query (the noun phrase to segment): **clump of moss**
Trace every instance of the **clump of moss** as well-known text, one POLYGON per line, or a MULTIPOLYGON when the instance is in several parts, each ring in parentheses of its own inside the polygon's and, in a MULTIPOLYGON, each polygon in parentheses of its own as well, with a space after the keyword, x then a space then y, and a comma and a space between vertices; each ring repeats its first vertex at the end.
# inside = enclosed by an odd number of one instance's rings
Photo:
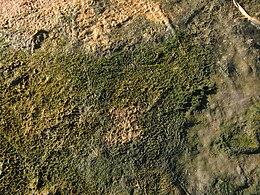
POLYGON ((213 187, 209 189, 208 193, 213 194, 236 194, 236 193, 239 188, 239 186, 234 185, 232 181, 233 178, 225 177, 217 177, 213 183, 212 186, 213 187))
POLYGON ((227 125, 219 137, 219 139, 216 139, 213 144, 214 145, 219 149, 217 150, 222 150, 226 152, 235 154, 240 153, 246 153, 248 154, 257 152, 259 148, 259 144, 255 134, 250 134, 244 130, 247 128, 235 125, 227 125))
MULTIPOLYGON (((186 138, 187 124, 186 112, 191 113, 198 112, 207 107, 207 98, 216 88, 209 78, 214 64, 214 57, 212 53, 212 48, 193 41, 182 33, 177 33, 176 36, 160 43, 141 44, 132 49, 119 51, 101 57, 87 55, 78 50, 72 51, 60 52, 46 46, 31 55, 10 49, 0 51, 0 88, 2 92, 0 96, 1 125, 0 133, 13 148, 15 152, 11 153, 5 150, 6 145, 1 145, 1 150, 12 156, 19 154, 22 158, 20 167, 12 168, 19 171, 21 166, 24 172, 12 176, 18 179, 16 183, 23 182, 24 188, 18 188, 16 184, 0 182, 2 193, 9 193, 20 189, 20 193, 48 192, 53 193, 86 193, 91 194, 102 193, 107 194, 116 193, 157 193, 171 189, 182 190, 178 183, 178 174, 182 171, 177 165, 178 157, 189 143, 186 138)), ((6 169, 2 178, 11 178, 12 169, 6 169)))
POLYGON ((260 125, 259 121, 260 121, 259 117, 260 111, 259 101, 257 98, 248 109, 246 112, 243 123, 239 124, 234 123, 226 124, 222 126, 223 130, 221 134, 217 137, 219 138, 214 138, 212 145, 215 149, 224 151, 228 153, 235 154, 254 154, 259 153, 260 144, 259 141, 259 130, 260 125))

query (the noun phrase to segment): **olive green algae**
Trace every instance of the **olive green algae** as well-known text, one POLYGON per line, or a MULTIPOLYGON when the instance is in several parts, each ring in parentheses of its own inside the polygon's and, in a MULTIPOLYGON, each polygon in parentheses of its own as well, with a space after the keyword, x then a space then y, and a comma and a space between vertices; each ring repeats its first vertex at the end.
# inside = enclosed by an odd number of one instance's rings
POLYGON ((210 78, 215 62, 213 48, 198 42, 194 42, 182 33, 177 33, 176 37, 170 38, 160 43, 148 43, 138 45, 131 49, 119 51, 103 56, 88 55, 79 50, 62 52, 49 46, 39 50, 32 54, 7 48, 0 51, 0 120, 1 124, 0 129, 1 148, 0 161, 3 164, 0 177, 0 194, 32 194, 36 193, 77 194, 166 194, 173 191, 180 192, 185 192, 185 188, 182 184, 182 169, 178 164, 179 156, 186 152, 191 153, 196 152, 196 135, 187 138, 188 128, 197 122, 191 120, 190 116, 206 108, 208 96, 217 90, 210 78))

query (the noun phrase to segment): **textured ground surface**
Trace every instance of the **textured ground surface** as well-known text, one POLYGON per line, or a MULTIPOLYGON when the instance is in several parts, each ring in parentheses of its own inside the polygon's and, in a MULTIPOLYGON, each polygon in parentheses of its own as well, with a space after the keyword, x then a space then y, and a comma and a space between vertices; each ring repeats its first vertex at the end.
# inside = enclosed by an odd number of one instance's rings
MULTIPOLYGON (((0 0, 0 194, 258 194, 260 183, 260 90, 260 35, 259 30, 243 18, 231 0, 161 0, 91 0, 87 1, 79 0, 70 1, 62 0, 48 1, 0 0)), ((259 19, 260 0, 239 2, 250 15, 259 19)))

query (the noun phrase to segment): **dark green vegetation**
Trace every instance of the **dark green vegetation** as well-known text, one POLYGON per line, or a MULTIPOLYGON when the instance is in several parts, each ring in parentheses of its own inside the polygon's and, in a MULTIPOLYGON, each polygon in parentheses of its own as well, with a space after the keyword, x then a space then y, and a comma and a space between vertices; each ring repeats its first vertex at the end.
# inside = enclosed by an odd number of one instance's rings
POLYGON ((171 191, 182 192, 186 189, 180 184, 182 168, 178 166, 178 159, 184 152, 192 154, 196 149, 196 143, 189 143, 187 132, 194 122, 187 117, 207 107, 207 96, 215 92, 215 86, 209 79, 214 63, 213 49, 200 43, 195 43, 189 38, 180 33, 175 38, 171 38, 161 43, 140 45, 126 51, 119 51, 103 57, 85 55, 81 51, 65 52, 58 49, 41 49, 30 55, 23 52, 10 49, 1 49, 0 54, 0 140, 0 161, 2 165, 0 180, 0 194, 28 194, 48 192, 58 194, 65 193, 82 194, 153 194, 157 193, 166 194, 171 191))

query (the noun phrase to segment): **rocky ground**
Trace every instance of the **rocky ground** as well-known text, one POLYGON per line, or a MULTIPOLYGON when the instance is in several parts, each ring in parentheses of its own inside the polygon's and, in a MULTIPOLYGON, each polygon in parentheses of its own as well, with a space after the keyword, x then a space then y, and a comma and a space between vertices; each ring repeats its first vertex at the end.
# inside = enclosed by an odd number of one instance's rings
MULTIPOLYGON (((260 193, 259 183, 260 173, 260 141, 259 137, 260 123, 260 54, 260 36, 259 29, 244 18, 231 0, 77 0, 70 1, 60 0, 52 1, 0 0, 0 140, 0 194, 256 194, 260 193)), ((260 0, 239 2, 251 16, 259 19, 260 0)))

